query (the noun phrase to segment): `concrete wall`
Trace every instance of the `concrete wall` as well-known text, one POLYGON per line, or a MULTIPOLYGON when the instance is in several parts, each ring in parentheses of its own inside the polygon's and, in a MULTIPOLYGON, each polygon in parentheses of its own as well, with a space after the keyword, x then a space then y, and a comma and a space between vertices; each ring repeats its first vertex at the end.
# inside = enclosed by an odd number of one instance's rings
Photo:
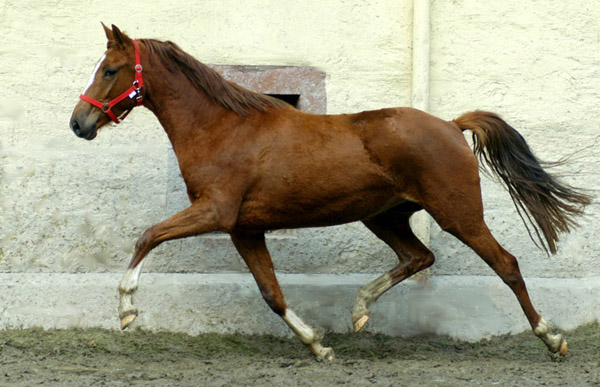
MULTIPOLYGON (((598 28, 590 28, 600 16, 600 9, 585 1, 562 2, 558 1, 537 2, 529 1, 434 1, 432 5, 431 76, 431 114, 452 119, 465 111, 477 108, 498 112, 524 136, 534 151, 542 160, 555 161, 564 156, 573 156, 567 165, 555 172, 565 175, 563 180, 576 186, 597 190, 600 185, 598 152, 594 144, 600 134, 600 33, 598 28)), ((594 237, 600 230, 598 202, 588 208, 586 218, 581 220, 582 228, 561 238, 558 255, 547 257, 534 246, 504 190, 497 184, 486 179, 482 183, 487 222, 501 243, 520 259, 520 267, 527 277, 600 277, 598 258, 600 246, 594 237)), ((438 254, 438 263, 433 270, 433 274, 487 274, 492 273, 479 258, 434 227, 431 244, 438 254)))
MULTIPOLYGON (((396 41, 409 42, 411 30, 411 2, 336 3, 276 2, 271 1, 253 2, 252 10, 241 12, 239 1, 201 2, 174 4, 160 2, 139 4, 115 2, 114 6, 103 4, 82 7, 78 2, 55 4, 24 1, 7 3, 2 28, 17 39, 8 41, 3 67, 14 70, 2 74, 9 88, 2 98, 14 117, 4 120, 1 136, 4 152, 9 161, 5 163, 3 227, 2 246, 4 253, 0 268, 9 272, 28 271, 59 272, 121 270, 127 264, 135 239, 146 228, 170 216, 178 206, 168 207, 169 142, 161 127, 149 112, 139 109, 120 126, 103 129, 100 141, 84 142, 70 134, 67 121, 97 59, 104 52, 106 38, 99 22, 114 23, 135 37, 150 37, 173 40, 205 63, 236 65, 312 65, 327 74, 327 104, 330 114, 378 107, 410 104, 411 50, 396 41)), ((340 270, 362 250, 369 253, 359 263, 361 270, 380 272, 390 265, 393 256, 383 247, 370 251, 374 237, 363 241, 364 230, 359 226, 358 234, 332 231, 328 237, 321 231, 310 232, 309 244, 301 262, 315 271, 328 271, 324 267, 333 264, 340 270), (382 254, 385 258, 374 266, 370 263, 382 254)), ((223 255, 224 264, 215 259, 209 262, 191 252, 188 260, 173 259, 173 254, 197 243, 184 241, 158 248, 148 268, 159 271, 236 271, 244 268, 241 260, 230 251, 223 255)))
MULTIPOLYGON (((85 3, 73 1, 6 1, 0 4, 0 31, 5 36, 0 51, 0 227, 0 327, 29 326, 100 326, 116 328, 116 286, 130 258, 135 240, 146 229, 186 204, 168 182, 175 172, 169 160, 170 144, 153 115, 139 108, 121 125, 106 127, 92 143, 77 139, 67 127, 71 111, 106 43, 99 22, 114 23, 134 37, 170 39, 205 63, 227 65, 312 66, 326 74, 327 112, 344 113, 389 106, 409 106, 412 100, 413 1, 268 1, 170 2, 158 1, 85 3)), ((600 129, 600 37, 595 26, 600 10, 588 2, 457 1, 431 0, 429 110, 446 120, 477 108, 495 110, 518 128, 541 158, 553 160, 592 145, 600 129)), ((242 262, 226 239, 212 236, 165 243, 149 256, 138 294, 141 326, 196 332, 234 330, 283 334, 287 331, 263 303, 242 262), (165 311, 180 317, 165 320, 165 311)), ((433 225, 430 243, 438 259, 427 286, 406 284, 381 298, 368 329, 397 334, 430 331, 470 338, 525 329, 526 322, 510 292, 476 256, 433 225)), ((318 326, 340 331, 348 330, 354 293, 360 285, 394 265, 394 255, 359 223, 325 229, 297 230, 268 239, 289 303, 318 326)), ((559 254, 549 258, 531 244, 507 194, 495 183, 483 180, 486 219, 502 244, 518 256, 536 303, 547 318, 566 328, 599 318, 597 292, 600 285, 599 247, 591 236, 597 234, 598 205, 591 205, 580 229, 562 240, 559 254), (565 293, 587 305, 575 311, 557 306, 565 293)), ((568 182, 591 189, 600 187, 595 149, 587 148, 562 169, 568 182)))

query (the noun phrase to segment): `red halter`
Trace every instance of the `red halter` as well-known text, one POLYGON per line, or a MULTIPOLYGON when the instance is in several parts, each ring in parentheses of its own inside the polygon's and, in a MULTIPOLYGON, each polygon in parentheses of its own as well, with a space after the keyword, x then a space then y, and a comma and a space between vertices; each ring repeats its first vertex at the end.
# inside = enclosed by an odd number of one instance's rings
MULTIPOLYGON (((143 68, 141 64, 138 41, 133 40, 135 51, 135 59, 136 63, 135 68, 135 78, 131 87, 117 97, 107 103, 103 103, 99 101, 82 94, 80 96, 81 99, 99 108, 110 117, 112 121, 119 125, 120 122, 119 118, 113 113, 112 108, 128 97, 137 101, 137 106, 141 105, 143 101, 141 90, 143 86, 143 79, 142 74, 143 68)), ((128 114, 131 110, 128 110, 121 118, 122 121, 128 114)))

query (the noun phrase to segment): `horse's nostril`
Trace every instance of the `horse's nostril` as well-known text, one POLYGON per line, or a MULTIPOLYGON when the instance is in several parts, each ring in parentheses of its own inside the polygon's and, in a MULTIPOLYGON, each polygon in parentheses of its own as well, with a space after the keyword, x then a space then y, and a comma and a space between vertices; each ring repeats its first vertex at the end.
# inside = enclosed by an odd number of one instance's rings
POLYGON ((73 120, 71 127, 74 133, 78 136, 82 135, 81 134, 81 129, 77 121, 78 120, 73 120))

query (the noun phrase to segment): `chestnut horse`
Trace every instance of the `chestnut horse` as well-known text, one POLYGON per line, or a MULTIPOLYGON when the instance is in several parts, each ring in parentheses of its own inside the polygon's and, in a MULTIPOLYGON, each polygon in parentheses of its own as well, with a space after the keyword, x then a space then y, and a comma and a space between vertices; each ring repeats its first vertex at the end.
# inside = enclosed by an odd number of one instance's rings
POLYGON ((165 241, 216 231, 228 233, 256 281, 264 299, 319 359, 333 359, 333 349, 322 346, 320 336, 286 305, 265 242, 265 232, 272 229, 327 226, 360 220, 398 255, 399 264, 358 291, 352 319, 357 333, 369 320, 369 305, 394 285, 433 264, 435 255, 414 236, 408 221, 412 214, 424 208, 443 229, 473 249, 513 291, 533 330, 553 353, 567 354, 567 343, 560 334, 553 334, 542 316, 534 309, 515 258, 498 244, 484 221, 477 154, 504 183, 523 218, 527 218, 544 247, 555 253, 558 233, 568 231, 591 198, 546 173, 519 133, 494 113, 475 111, 448 122, 411 108, 395 108, 344 115, 316 115, 302 112, 279 100, 244 89, 228 81, 172 43, 149 39, 133 40, 113 25, 111 29, 103 25, 109 43, 72 115, 70 126, 77 136, 92 141, 100 128, 112 121, 118 122, 136 106, 143 105, 155 114, 165 130, 175 152, 191 204, 189 208, 146 230, 137 242, 133 258, 119 288, 121 328, 131 325, 138 313, 132 302, 132 293, 137 289, 143 260, 152 249, 165 241), (463 130, 473 131, 474 152, 465 140, 463 130))

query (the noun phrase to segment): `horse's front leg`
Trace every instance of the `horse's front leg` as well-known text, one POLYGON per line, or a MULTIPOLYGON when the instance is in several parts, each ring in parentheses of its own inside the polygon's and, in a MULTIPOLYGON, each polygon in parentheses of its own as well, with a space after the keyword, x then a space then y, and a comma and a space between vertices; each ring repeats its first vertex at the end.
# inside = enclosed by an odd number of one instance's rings
POLYGON ((119 312, 122 330, 126 328, 137 318, 138 311, 133 304, 132 295, 138 287, 143 260, 151 250, 165 241, 197 235, 213 231, 226 229, 225 224, 217 215, 219 213, 211 203, 205 202, 194 202, 190 207, 166 220, 147 229, 137 241, 134 254, 128 269, 119 286, 120 299, 119 312))
POLYGON ((263 297, 272 310, 281 317, 296 334, 303 343, 309 347, 319 360, 334 360, 334 353, 332 349, 321 344, 321 336, 311 327, 305 323, 286 305, 283 294, 278 283, 270 255, 267 249, 263 232, 255 234, 231 234, 232 240, 238 251, 245 261, 255 279, 263 297))

